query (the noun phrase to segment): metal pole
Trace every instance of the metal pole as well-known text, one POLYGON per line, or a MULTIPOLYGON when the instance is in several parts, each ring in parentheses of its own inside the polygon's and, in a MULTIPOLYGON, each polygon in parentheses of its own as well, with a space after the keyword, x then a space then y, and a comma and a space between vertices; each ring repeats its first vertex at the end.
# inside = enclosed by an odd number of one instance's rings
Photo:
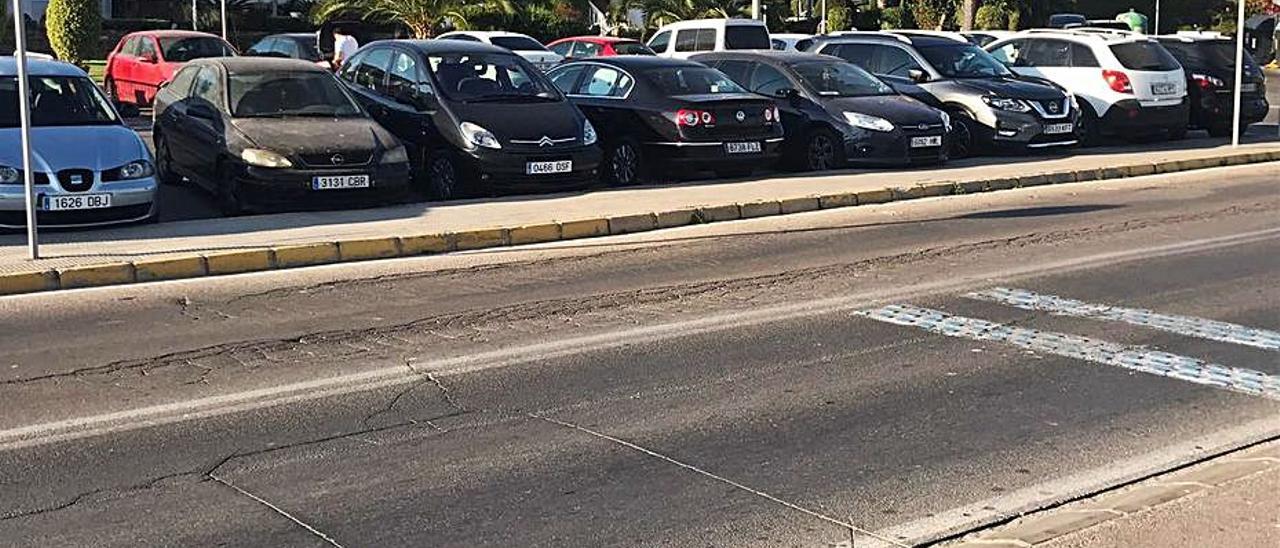
POLYGON ((220 15, 221 21, 222 39, 227 40, 228 38, 228 30, 226 4, 226 0, 221 0, 221 11, 220 15))
POLYGON ((21 0, 13 0, 13 11, 15 31, 16 59, 21 136, 22 170, 24 179, 26 214, 29 255, 31 260, 40 259, 37 224, 37 206, 34 185, 34 176, 31 149, 31 114, 30 95, 26 57, 27 53, 25 33, 24 16, 21 0))
POLYGON ((820 21, 821 32, 818 34, 829 34, 828 23, 828 19, 827 0, 821 0, 821 9, 822 11, 820 21))
POLYGON ((198 31, 198 17, 197 0, 192 0, 192 31, 198 31))
POLYGON ((1155 9, 1154 27, 1152 30, 1152 35, 1160 35, 1160 18, 1161 4, 1160 0, 1156 0, 1155 9))
POLYGON ((752 11, 751 13, 752 19, 758 20, 761 19, 761 0, 752 0, 752 11))
POLYGON ((1232 147, 1240 147, 1241 129, 1240 125, 1242 104, 1242 91, 1244 72, 1245 24, 1246 4, 1245 0, 1237 0, 1238 5, 1237 28, 1237 46, 1235 66, 1235 84, 1233 101, 1234 105, 1232 124, 1233 129, 1232 136, 1232 147))

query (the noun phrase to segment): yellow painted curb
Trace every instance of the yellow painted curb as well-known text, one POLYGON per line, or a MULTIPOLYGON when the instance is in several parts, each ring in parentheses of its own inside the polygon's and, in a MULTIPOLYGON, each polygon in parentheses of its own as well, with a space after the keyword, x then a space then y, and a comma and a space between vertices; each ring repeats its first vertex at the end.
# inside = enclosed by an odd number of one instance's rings
POLYGON ((7 274, 0 274, 0 295, 4 295, 30 293, 57 289, 59 284, 56 272, 50 271, 7 274))
POLYGON ((454 241, 454 248, 457 250, 471 250, 491 248, 506 245, 508 233, 507 229, 496 228, 494 229, 482 229, 457 232, 452 234, 454 241))
POLYGON ((863 191, 857 193, 857 202, 859 205, 870 204, 880 204, 894 201, 895 195, 893 191, 889 189, 880 189, 882 190, 863 191))
POLYGON ((742 219, 748 219, 780 215, 781 210, 780 203, 776 201, 761 201, 757 202, 743 203, 738 205, 742 219))
POLYGON ((971 194, 982 193, 988 191, 988 181, 968 181, 957 183, 955 192, 958 194, 971 194))
POLYGON ((197 256, 195 257, 182 257, 166 259, 158 259, 138 261, 133 261, 136 282, 145 282, 193 278, 207 275, 208 271, 203 257, 197 256))
POLYGON ((926 183, 919 186, 922 197, 936 197, 949 196, 955 194, 957 183, 953 181, 945 181, 943 182, 926 183))
POLYGON ((273 253, 268 249, 236 251, 209 254, 203 255, 207 265, 207 270, 210 275, 233 274, 269 270, 273 268, 273 253))
POLYGON ((1017 186, 1020 188, 1024 188, 1047 185, 1050 182, 1047 176, 1043 174, 1036 174, 1034 175, 1022 176, 1017 178, 1017 186))
POLYGON ((740 208, 736 205, 727 205, 723 206, 717 206, 703 207, 698 209, 699 217, 702 223, 707 223, 737 220, 741 218, 741 213, 740 208))
POLYGON ((608 221, 604 219, 593 219, 587 220, 565 222, 561 223, 562 238, 566 240, 604 236, 609 234, 609 228, 608 221))
POLYGON ((400 237, 400 248, 403 254, 407 256, 441 253, 447 252, 451 250, 451 246, 449 238, 445 235, 441 234, 434 234, 430 235, 424 235, 404 237, 400 237))
POLYGON ((988 190, 991 191, 1010 190, 1018 187, 1018 178, 998 178, 986 181, 988 190))
POLYGON ((609 232, 612 235, 618 235, 649 231, 657 228, 657 218, 653 213, 642 214, 613 217, 608 218, 609 232))
POLYGON ((276 268, 285 268, 326 264, 336 262, 340 259, 338 244, 327 242, 325 243, 307 244, 272 247, 275 257, 276 268))
POLYGON ((1045 174, 1045 184, 1051 185, 1068 184, 1078 182, 1078 176, 1076 172, 1072 171, 1065 172, 1057 172, 1045 174))
POLYGON ((894 201, 901 201, 918 199, 925 197, 922 185, 912 187, 895 187, 886 189, 890 191, 894 201))
POLYGON ((555 223, 525 226, 510 229, 510 241, 511 245, 516 245, 542 243, 557 241, 561 238, 561 228, 559 224, 555 223))
POLYGON ((1152 175, 1156 174, 1156 169, 1154 164, 1138 164, 1136 165, 1128 166, 1129 175, 1132 177, 1139 177, 1152 175))
POLYGON ((819 202, 821 209, 827 209, 849 207, 860 205, 859 193, 850 192, 848 193, 835 194, 820 196, 819 202))
POLYGON ((660 212, 656 214, 656 219, 658 228, 672 228, 698 224, 697 209, 682 209, 673 211, 660 212))
POLYGON ((785 199, 780 201, 780 210, 782 214, 792 214, 813 211, 821 209, 820 200, 816 197, 805 197, 803 198, 797 198, 785 199))
POLYGON ((1154 164, 1154 168, 1157 174, 1166 174, 1184 171, 1183 164, 1184 161, 1174 160, 1167 161, 1162 161, 1154 164))
POLYGON ((64 289, 126 284, 134 282, 135 278, 133 265, 126 263, 71 267, 57 270, 60 287, 64 289))
POLYGON ((389 258, 400 256, 399 238, 393 237, 379 238, 356 240, 341 241, 337 243, 339 257, 343 261, 356 261, 389 258))
POLYGON ((1087 169, 1083 170, 1075 171, 1075 182, 1087 182, 1105 179, 1104 175, 1100 169, 1087 169))

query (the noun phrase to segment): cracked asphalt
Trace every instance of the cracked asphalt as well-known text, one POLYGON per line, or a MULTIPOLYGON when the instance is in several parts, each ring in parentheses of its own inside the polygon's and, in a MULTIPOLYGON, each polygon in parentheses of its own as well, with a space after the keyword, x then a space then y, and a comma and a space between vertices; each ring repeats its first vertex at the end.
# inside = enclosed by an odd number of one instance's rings
POLYGON ((1045 351, 878 321, 857 312, 897 303, 1049 334, 1066 334, 1278 376, 1276 351, 1182 335, 1141 325, 1020 309, 965 296, 996 285, 1098 303, 1280 331, 1279 167, 1265 165, 860 208, 535 247, 0 299, 0 546, 843 546, 920 545, 1280 433, 1280 399, 1099 362, 1096 356, 1045 351))

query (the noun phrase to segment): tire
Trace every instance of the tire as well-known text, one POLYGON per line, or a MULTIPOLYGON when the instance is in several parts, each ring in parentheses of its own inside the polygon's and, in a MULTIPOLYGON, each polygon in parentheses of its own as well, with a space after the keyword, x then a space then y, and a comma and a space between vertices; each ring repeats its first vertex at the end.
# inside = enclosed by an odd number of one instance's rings
POLYGON ((244 215, 245 207, 236 182, 222 165, 216 170, 217 178, 215 186, 215 196, 219 209, 223 215, 230 217, 244 215))
POLYGON ((961 111, 951 111, 951 115, 953 127, 950 142, 950 159, 962 159, 976 155, 978 148, 976 140, 977 123, 968 113, 961 111))
POLYGON ((614 144, 606 153, 604 178, 607 185, 616 187, 637 185, 646 182, 648 178, 644 166, 641 150, 638 144, 631 140, 625 139, 614 144))
POLYGON ((843 163, 841 151, 841 140, 834 132, 825 128, 814 128, 809 132, 804 146, 801 168, 807 171, 825 171, 840 167, 843 163))
POLYGON ((119 95, 114 80, 110 78, 105 78, 103 85, 103 90, 108 99, 114 103, 119 101, 119 95))
POLYGON ((462 175, 452 154, 446 151, 438 151, 427 155, 426 164, 424 171, 428 195, 432 200, 446 201, 458 198, 462 179, 462 175))
POLYGON ((156 175, 158 180, 161 184, 174 185, 178 185, 182 183, 183 178, 173 170, 172 163, 172 156, 166 139, 159 133, 154 133, 155 149, 156 175))
POLYGON ((1081 114, 1079 119, 1076 134, 1081 146, 1086 147, 1091 147, 1101 145, 1101 121, 1092 107, 1086 102, 1082 101, 1081 108, 1081 114))

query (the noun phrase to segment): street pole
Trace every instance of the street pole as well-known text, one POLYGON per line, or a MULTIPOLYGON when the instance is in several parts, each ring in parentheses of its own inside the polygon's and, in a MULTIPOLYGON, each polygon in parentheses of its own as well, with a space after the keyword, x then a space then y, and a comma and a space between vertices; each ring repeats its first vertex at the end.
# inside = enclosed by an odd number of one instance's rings
POLYGON ((822 11, 820 19, 820 34, 829 34, 828 23, 828 19, 827 0, 821 0, 821 9, 822 11))
POLYGON ((1232 125, 1233 131, 1232 136, 1232 147, 1239 147, 1241 134, 1240 127, 1242 100, 1242 91, 1244 71, 1245 26, 1246 4, 1245 0, 1237 0, 1238 5, 1237 28, 1237 47, 1235 65, 1235 84, 1233 101, 1234 107, 1232 125))
POLYGON ((198 31, 198 13, 197 0, 192 0, 192 31, 198 31))
POLYGON ((1152 30, 1152 35, 1160 35, 1160 18, 1161 4, 1160 0, 1156 0, 1155 9, 1154 27, 1152 30))
POLYGON ((224 41, 228 39, 228 30, 226 4, 226 0, 221 0, 221 14, 220 12, 221 23, 222 37, 224 41))
POLYGON ((753 0, 752 5, 752 18, 756 20, 761 20, 761 0, 753 0))
POLYGON ((13 0, 13 11, 15 34, 16 56, 15 61, 17 69, 18 101, 20 118, 22 170, 24 180, 26 215, 29 257, 32 261, 40 258, 37 225, 37 207, 34 184, 31 137, 31 110, 29 85, 26 58, 27 54, 25 33, 24 16, 21 0, 13 0))

